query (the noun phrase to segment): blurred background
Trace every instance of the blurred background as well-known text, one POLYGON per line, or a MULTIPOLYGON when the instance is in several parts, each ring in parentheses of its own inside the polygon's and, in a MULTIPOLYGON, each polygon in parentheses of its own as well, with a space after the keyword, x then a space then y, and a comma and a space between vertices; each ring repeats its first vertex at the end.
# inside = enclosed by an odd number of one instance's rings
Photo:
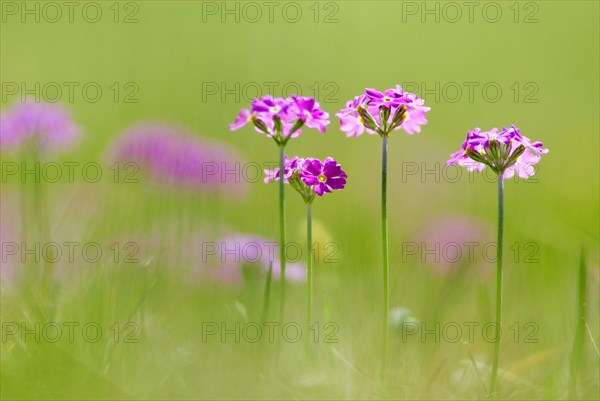
MULTIPOLYGON (((473 399, 485 397, 493 346, 480 328, 494 319, 494 251, 487 246, 496 239, 496 187, 492 176, 444 166, 450 154, 458 150, 468 130, 516 125, 524 135, 549 147, 529 181, 509 180, 505 182, 505 280, 500 395, 512 399, 597 399, 599 392, 599 163, 599 3, 590 1, 408 2, 377 1, 223 2, 177 1, 1 2, 0 70, 2 112, 28 101, 60 104, 82 132, 70 147, 38 156, 40 160, 60 166, 57 180, 21 174, 27 154, 9 149, 2 149, 1 233, 2 237, 2 316, 1 397, 9 399, 473 399), (290 156, 336 158, 348 175, 348 187, 313 204, 314 236, 320 247, 315 266, 315 317, 324 335, 335 328, 335 342, 316 341, 314 355, 307 358, 304 341, 253 342, 205 335, 207 322, 234 327, 260 321, 264 306, 265 266, 255 270, 247 262, 225 263, 204 258, 207 242, 239 244, 249 237, 277 241, 277 185, 263 185, 261 171, 278 162, 275 143, 248 127, 233 133, 227 129, 239 111, 260 95, 287 96, 295 93, 316 98, 332 118, 326 134, 307 129, 285 147, 290 156), (392 323, 387 377, 378 377, 380 347, 381 269, 379 208, 381 141, 377 136, 345 137, 334 114, 367 87, 383 90, 398 84, 424 98, 431 111, 421 133, 410 136, 398 130, 390 139, 388 189, 392 323), (220 166, 212 179, 174 184, 151 164, 125 165, 119 155, 146 145, 149 149, 171 149, 182 158, 208 160, 220 166), (37 243, 57 242, 64 255, 55 259, 49 294, 40 294, 38 284, 45 259, 22 256, 37 243), (104 256, 67 260, 65 242, 100 244, 104 256), (577 335, 580 288, 587 288, 586 327, 577 335), (98 342, 90 341, 78 329, 92 322, 103 330, 98 342), (140 131, 159 132, 145 144, 128 146, 140 131), (59 341, 49 341, 48 321, 63 328, 59 341), (419 333, 406 335, 401 322, 419 322, 419 333), (78 322, 73 342, 67 336, 64 322, 78 322), (458 323, 463 332, 456 339, 448 323, 458 323), (468 322, 481 323, 469 340, 468 322), (72 176, 67 175, 69 163, 78 163, 72 176)), ((297 279, 289 285, 285 320, 305 325, 304 257, 296 259, 297 279)), ((304 206, 299 196, 287 191, 288 239, 304 249, 304 206)), ((279 287, 274 280, 267 318, 277 322, 279 287)))

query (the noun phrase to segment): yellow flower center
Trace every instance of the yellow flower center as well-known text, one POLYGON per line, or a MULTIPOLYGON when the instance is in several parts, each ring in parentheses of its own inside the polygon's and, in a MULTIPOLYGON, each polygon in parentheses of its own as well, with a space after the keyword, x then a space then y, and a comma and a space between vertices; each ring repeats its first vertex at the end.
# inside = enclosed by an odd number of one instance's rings
POLYGON ((273 106, 269 108, 269 111, 273 114, 279 113, 278 112, 282 109, 278 106, 273 106))
POLYGON ((387 96, 386 96, 382 99, 386 102, 388 102, 392 100, 392 98, 387 96))
POLYGON ((318 180, 321 182, 325 182, 327 178, 325 175, 321 174, 318 175, 318 180))

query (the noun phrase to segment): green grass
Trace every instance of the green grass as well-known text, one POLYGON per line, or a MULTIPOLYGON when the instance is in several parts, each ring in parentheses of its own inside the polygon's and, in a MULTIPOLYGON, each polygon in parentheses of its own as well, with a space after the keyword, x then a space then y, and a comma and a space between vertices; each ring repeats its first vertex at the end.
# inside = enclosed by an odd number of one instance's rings
MULTIPOLYGON (((421 91, 431 109, 428 124, 419 135, 393 134, 389 142, 388 203, 390 254, 390 306, 408 308, 415 319, 433 329, 435 323, 493 322, 494 317, 495 275, 478 274, 479 263, 451 276, 438 276, 415 256, 403 261, 402 242, 417 241, 415 233, 425 224, 451 215, 478 219, 493 229, 496 222, 496 185, 478 176, 453 183, 402 175, 407 162, 432 168, 458 149, 468 129, 516 124, 530 139, 542 141, 551 151, 541 159, 535 183, 505 182, 504 324, 520 323, 520 341, 514 341, 512 331, 502 340, 498 384, 501 399, 598 399, 599 356, 592 343, 600 338, 598 229, 599 177, 599 40, 598 3, 585 1, 539 1, 538 24, 514 24, 508 8, 513 2, 501 2, 506 18, 498 23, 421 23, 418 18, 401 21, 402 2, 341 1, 337 24, 291 23, 202 23, 201 2, 140 1, 139 24, 36 23, 22 24, 12 18, 1 24, 0 78, 2 82, 98 82, 106 89, 114 82, 139 84, 138 104, 114 103, 107 94, 96 104, 78 99, 68 106, 85 130, 79 149, 59 157, 60 161, 100 161, 105 168, 107 147, 124 130, 142 119, 161 120, 183 125, 201 136, 228 143, 248 162, 277 162, 277 146, 249 129, 231 133, 226 128, 246 102, 212 97, 202 102, 202 82, 280 82, 298 82, 306 91, 313 84, 332 82, 339 88, 335 102, 321 104, 332 115, 365 87, 385 88, 402 82, 442 82, 499 82, 504 94, 498 103, 487 102, 479 95, 470 103, 465 94, 456 104, 421 91), (569 374, 578 322, 581 248, 587 249, 587 318, 574 397, 569 396, 569 374), (538 103, 515 102, 509 86, 536 82, 538 103), (510 245, 537 243, 536 263, 514 260, 510 245), (539 326, 535 343, 523 342, 528 321, 539 326)), ((277 185, 250 184, 247 198, 169 192, 144 184, 62 182, 45 186, 44 210, 50 219, 52 241, 138 242, 140 264, 114 263, 108 254, 98 263, 59 263, 53 296, 44 300, 37 285, 39 269, 34 263, 16 264, 17 279, 4 274, 0 301, 4 335, 7 323, 96 322, 104 332, 98 343, 63 338, 57 343, 8 336, 1 344, 0 397, 6 399, 480 399, 488 393, 493 345, 477 331, 473 341, 455 342, 410 336, 405 341, 397 327, 390 330, 386 377, 380 378, 381 326, 380 138, 345 139, 334 119, 326 135, 307 130, 285 148, 290 155, 335 157, 349 175, 347 188, 313 204, 314 239, 327 238, 339 246, 336 263, 315 262, 314 321, 337 324, 336 343, 316 343, 312 359, 306 355, 306 343, 221 341, 214 337, 202 342, 203 323, 261 322, 265 277, 250 278, 239 288, 209 286, 188 280, 188 271, 196 267, 180 251, 197 232, 211 239, 235 231, 278 239, 277 185), (136 343, 123 343, 127 321, 137 324, 136 343), (111 327, 117 321, 121 335, 116 342, 111 327)), ((18 237, 21 184, 13 178, 1 184, 2 243, 18 237)), ((305 245, 305 210, 303 201, 287 189, 287 239, 305 245)), ((285 320, 305 326, 306 289, 303 284, 288 284, 285 320)), ((273 281, 269 321, 278 320, 279 285, 273 281)), ((9 108, 17 96, 5 96, 1 108, 9 108)), ((2 163, 17 160, 13 155, 2 154, 2 163)), ((26 206, 30 221, 35 211, 26 206)))

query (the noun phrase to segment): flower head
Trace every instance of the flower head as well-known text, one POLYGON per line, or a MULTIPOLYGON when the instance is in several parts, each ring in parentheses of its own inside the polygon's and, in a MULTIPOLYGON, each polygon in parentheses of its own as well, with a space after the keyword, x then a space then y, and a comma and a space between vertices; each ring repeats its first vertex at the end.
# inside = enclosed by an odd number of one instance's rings
POLYGON ((528 178, 535 174, 534 164, 540 161, 541 155, 548 152, 540 141, 532 143, 529 138, 521 136, 520 131, 513 125, 500 131, 496 128, 483 133, 478 127, 469 132, 459 151, 453 153, 447 162, 448 166, 456 164, 467 167, 471 171, 481 172, 487 165, 496 173, 502 175, 503 179, 511 178, 516 174, 522 178, 528 178))
POLYGON ((318 102, 314 98, 293 96, 289 98, 275 98, 268 95, 253 100, 250 109, 242 109, 233 123, 229 125, 230 130, 235 131, 250 123, 254 125, 256 131, 274 139, 277 144, 285 145, 290 138, 294 138, 300 135, 302 126, 315 129, 324 133, 329 122, 329 114, 321 110, 318 102))
POLYGON ((14 107, 2 113, 0 117, 0 149, 17 149, 29 143, 37 147, 41 152, 65 150, 73 146, 80 134, 80 127, 72 121, 70 114, 65 108, 58 104, 38 103, 31 101, 16 103, 14 107))
POLYGON ((420 132, 421 125, 427 124, 426 114, 431 108, 424 106, 424 101, 413 94, 405 91, 398 85, 393 89, 389 89, 383 92, 368 88, 365 93, 348 102, 345 108, 335 115, 340 118, 341 128, 349 137, 358 137, 365 132, 382 136, 387 136, 393 131, 402 129, 409 134, 420 132))
POLYGON ((317 195, 321 196, 325 193, 329 193, 333 190, 339 190, 345 187, 347 175, 341 168, 341 167, 333 158, 329 157, 323 162, 318 159, 311 158, 305 160, 301 171, 300 176, 305 185, 311 187, 317 195))
POLYGON ((292 96, 293 104, 291 108, 296 118, 304 122, 304 125, 310 128, 314 128, 321 132, 326 132, 326 126, 330 123, 329 119, 329 114, 321 110, 318 102, 316 102, 314 98, 308 97, 302 97, 292 96))
MULTIPOLYGON (((313 158, 302 159, 297 156, 291 159, 286 156, 284 160, 284 171, 283 176, 284 182, 289 184, 296 189, 307 203, 311 203, 315 195, 322 196, 326 193, 330 193, 334 190, 340 190, 345 187, 347 175, 333 158, 329 157, 323 161, 313 158)), ((265 170, 266 176, 265 183, 281 180, 280 169, 277 168, 273 170, 265 170)))
POLYGON ((239 182, 230 174, 224 174, 223 171, 234 171, 241 161, 235 151, 226 145, 202 139, 180 128, 164 124, 142 123, 133 127, 120 136, 112 148, 111 158, 122 163, 135 163, 148 178, 155 182, 180 188, 210 192, 240 195, 246 192, 247 187, 239 182))

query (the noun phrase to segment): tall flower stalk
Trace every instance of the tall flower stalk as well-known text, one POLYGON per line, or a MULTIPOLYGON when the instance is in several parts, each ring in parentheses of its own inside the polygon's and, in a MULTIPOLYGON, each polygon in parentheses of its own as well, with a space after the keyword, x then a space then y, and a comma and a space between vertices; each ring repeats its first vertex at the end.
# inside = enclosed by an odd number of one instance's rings
MULTIPOLYGON (((300 135, 302 126, 315 129, 324 133, 329 122, 329 114, 321 110, 318 102, 314 98, 293 96, 289 98, 277 98, 267 95, 253 101, 250 109, 242 109, 236 119, 229 127, 232 132, 250 123, 254 125, 256 131, 274 140, 279 149, 279 170, 283 171, 285 167, 285 147, 289 140, 300 135)), ((286 234, 285 209, 285 196, 284 183, 280 181, 279 190, 279 239, 280 287, 280 320, 283 320, 285 307, 285 292, 286 282, 285 277, 286 263, 285 256, 286 234)))
POLYGON ((502 322, 503 274, 503 242, 504 220, 504 180, 512 177, 516 174, 520 177, 526 179, 535 174, 534 164, 540 161, 541 155, 548 152, 541 142, 532 142, 526 137, 521 136, 520 131, 513 125, 509 128, 505 128, 499 133, 497 127, 488 132, 483 132, 478 128, 469 132, 460 150, 452 155, 446 164, 450 166, 456 164, 464 166, 470 171, 481 171, 487 166, 497 175, 498 201, 496 292, 495 321, 497 329, 497 334, 494 343, 494 347, 489 396, 494 397, 497 391, 497 376, 500 354, 500 337, 502 322))
POLYGON ((382 373, 384 369, 387 350, 389 318, 389 262, 387 204, 387 168, 388 138, 393 131, 402 130, 411 135, 420 131, 422 125, 427 123, 426 114, 431 108, 424 106, 424 101, 413 94, 405 91, 398 85, 393 89, 389 89, 384 92, 380 92, 374 89, 366 89, 365 93, 356 97, 351 101, 347 102, 346 107, 335 115, 340 118, 341 128, 349 137, 357 137, 366 132, 373 135, 378 135, 382 138, 381 211, 383 286, 382 324, 382 373))
POLYGON ((345 187, 347 176, 338 163, 332 158, 327 158, 323 161, 313 158, 304 159, 295 157, 291 159, 286 158, 282 169, 266 170, 265 182, 279 181, 280 185, 284 183, 290 184, 301 196, 305 203, 306 207, 307 268, 307 333, 309 333, 313 318, 313 259, 312 236, 312 204, 316 196, 322 196, 326 193, 330 193, 334 190, 340 190, 345 187))
MULTIPOLYGON (((80 136, 81 129, 72 119, 68 110, 59 104, 35 102, 31 100, 23 102, 16 102, 12 108, 2 112, 0 116, 0 150, 12 152, 20 151, 22 156, 22 162, 38 171, 31 184, 32 194, 27 193, 26 177, 22 177, 22 225, 23 240, 45 244, 51 240, 50 233, 49 211, 44 203, 45 195, 43 179, 38 175, 49 156, 68 150, 74 146, 80 136), (28 199, 32 199, 33 216, 37 226, 37 236, 28 231, 28 199)), ((52 280, 54 273, 54 264, 45 258, 38 278, 40 284, 42 297, 50 309, 49 299, 52 295, 52 280)))

